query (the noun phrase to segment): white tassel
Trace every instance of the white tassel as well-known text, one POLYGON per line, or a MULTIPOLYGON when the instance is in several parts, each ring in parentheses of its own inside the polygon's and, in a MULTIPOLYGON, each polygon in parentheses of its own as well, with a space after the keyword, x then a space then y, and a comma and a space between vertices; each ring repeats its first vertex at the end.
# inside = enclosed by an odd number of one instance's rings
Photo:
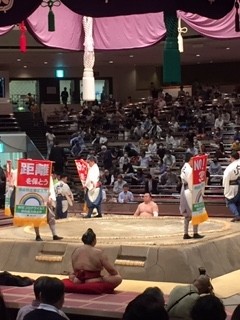
POLYGON ((181 19, 179 16, 178 21, 178 48, 180 53, 184 52, 184 48, 183 41, 182 33, 187 33, 188 29, 187 27, 183 27, 182 29, 181 23, 181 19))
POLYGON ((84 50, 84 55, 83 60, 84 64, 83 81, 83 100, 88 101, 94 101, 95 99, 95 81, 94 77, 93 68, 95 60, 94 50, 93 35, 93 18, 89 17, 83 17, 83 25, 85 33, 84 50))

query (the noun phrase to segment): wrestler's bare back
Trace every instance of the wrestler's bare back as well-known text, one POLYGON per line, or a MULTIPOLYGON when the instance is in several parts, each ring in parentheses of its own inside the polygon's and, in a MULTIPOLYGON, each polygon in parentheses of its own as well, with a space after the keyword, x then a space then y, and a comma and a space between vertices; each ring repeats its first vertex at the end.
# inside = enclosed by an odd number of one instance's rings
POLYGON ((97 271, 101 271, 103 268, 102 260, 103 256, 103 254, 102 250, 96 248, 89 245, 82 245, 82 246, 78 248, 73 252, 72 257, 72 264, 74 271, 81 270, 97 271))

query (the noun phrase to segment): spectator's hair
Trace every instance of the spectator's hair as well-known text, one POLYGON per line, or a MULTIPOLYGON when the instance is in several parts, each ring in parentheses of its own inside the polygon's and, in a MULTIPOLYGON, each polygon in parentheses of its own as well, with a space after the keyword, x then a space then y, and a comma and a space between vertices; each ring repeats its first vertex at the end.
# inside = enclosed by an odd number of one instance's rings
POLYGON ((123 185, 123 188, 127 187, 128 189, 129 187, 129 185, 127 183, 123 185))
POLYGON ((91 155, 90 154, 87 158, 88 161, 92 161, 96 163, 97 163, 97 160, 95 156, 91 155))
POLYGON ((152 175, 151 174, 147 174, 146 177, 148 179, 152 179, 152 175))
POLYGON ((63 298, 64 294, 64 285, 62 281, 57 278, 53 277, 45 277, 41 284, 41 292, 40 294, 41 302, 44 303, 52 305, 54 305, 60 301, 63 298))
POLYGON ((0 290, 0 308, 1 320, 6 320, 10 319, 9 316, 8 310, 5 304, 3 296, 0 290))
POLYGON ((215 296, 210 294, 210 295, 201 296, 195 303, 191 311, 191 316, 192 320, 203 320, 201 319, 208 320, 216 319, 220 320, 224 320, 226 319, 226 315, 225 308, 221 300, 215 296))
POLYGON ((193 156, 193 154, 189 152, 188 151, 185 155, 185 162, 189 162, 190 160, 193 156))
POLYGON ((60 179, 62 179, 68 177, 68 175, 64 173, 63 173, 61 174, 60 175, 60 179))
POLYGON ((235 159, 236 160, 240 159, 239 158, 239 153, 235 150, 234 149, 231 153, 231 157, 235 159))
POLYGON ((88 245, 92 245, 92 244, 96 239, 96 235, 92 229, 90 228, 88 228, 86 232, 82 235, 82 241, 83 243, 88 245))
POLYGON ((45 279, 49 277, 46 276, 42 276, 38 278, 34 281, 34 283, 33 287, 34 293, 36 300, 40 300, 40 296, 41 290, 45 280, 47 280, 45 279))
POLYGON ((240 318, 240 305, 238 305, 233 312, 231 319, 232 320, 239 320, 240 318))
POLYGON ((144 290, 143 294, 152 296, 152 297, 156 298, 161 306, 164 307, 165 305, 164 295, 161 289, 157 287, 149 287, 144 290))
POLYGON ((145 319, 152 320, 167 320, 169 319, 168 314, 164 307, 160 305, 160 304, 157 298, 156 299, 153 295, 145 294, 140 294, 133 300, 128 304, 122 318, 124 320, 147 320, 145 319))

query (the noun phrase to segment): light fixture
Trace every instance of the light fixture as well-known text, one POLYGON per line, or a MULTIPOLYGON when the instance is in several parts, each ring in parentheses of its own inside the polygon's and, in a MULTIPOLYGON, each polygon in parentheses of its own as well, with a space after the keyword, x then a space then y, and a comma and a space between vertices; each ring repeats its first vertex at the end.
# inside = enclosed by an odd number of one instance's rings
POLYGON ((22 67, 27 68, 27 66, 25 65, 22 67))
POLYGON ((226 47, 226 50, 230 50, 230 47, 226 47))
POLYGON ((133 55, 129 55, 130 58, 133 58, 135 56, 133 55))
POLYGON ((196 57, 200 57, 200 54, 196 54, 196 57))
POLYGON ((49 63, 46 61, 44 61, 45 66, 47 64, 49 63))
POLYGON ((113 64, 113 61, 111 60, 108 62, 111 64, 113 64))
POLYGON ((16 60, 19 62, 22 60, 19 58, 16 60))

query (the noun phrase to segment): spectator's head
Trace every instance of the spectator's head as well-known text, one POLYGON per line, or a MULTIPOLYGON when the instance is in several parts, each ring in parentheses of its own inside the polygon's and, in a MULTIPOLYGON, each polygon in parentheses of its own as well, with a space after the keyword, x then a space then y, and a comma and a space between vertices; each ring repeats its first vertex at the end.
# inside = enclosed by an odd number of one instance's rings
POLYGON ((163 149, 164 147, 163 143, 160 143, 159 145, 159 149, 163 149))
POLYGON ((164 307, 165 304, 164 295, 160 288, 156 287, 149 287, 144 290, 143 294, 152 296, 152 297, 156 298, 161 306, 164 307))
POLYGON ((169 319, 168 314, 164 307, 159 303, 158 299, 151 295, 145 294, 143 293, 138 296, 128 304, 122 318, 124 320, 147 320, 145 319, 152 320, 167 320, 169 319))
POLYGON ((117 177, 117 179, 120 183, 123 179, 123 177, 120 173, 117 177))
POLYGON ((37 278, 34 283, 33 287, 35 298, 36 300, 40 301, 40 296, 41 290, 45 280, 47 280, 45 279, 49 277, 44 276, 40 276, 42 277, 37 278))
POLYGON ((97 160, 95 156, 91 155, 90 154, 87 158, 87 161, 90 167, 91 167, 98 162, 97 161, 97 160))
POLYGON ((82 242, 87 245, 95 246, 96 244, 96 235, 92 229, 90 228, 88 228, 86 232, 82 235, 82 242))
POLYGON ((239 159, 239 153, 237 151, 233 150, 231 153, 230 158, 230 162, 232 162, 239 159))
POLYGON ((192 320, 211 320, 215 319, 220 320, 224 320, 226 319, 226 315, 225 308, 221 300, 215 296, 213 295, 204 295, 206 296, 199 297, 199 298, 195 303, 193 307, 191 312, 191 316, 192 320))
POLYGON ((189 152, 188 151, 185 155, 185 162, 190 163, 188 164, 192 165, 192 162, 193 154, 189 152))
POLYGON ((231 319, 232 320, 239 320, 240 318, 240 305, 238 305, 233 312, 231 319))
POLYGON ((104 145, 102 145, 101 148, 102 151, 106 151, 107 149, 108 148, 104 145))
POLYGON ((64 301, 64 285, 62 281, 57 278, 51 277, 45 277, 41 285, 40 300, 42 303, 49 304, 54 306, 58 309, 61 309, 63 305, 64 301))
POLYGON ((152 175, 151 174, 147 174, 146 177, 146 179, 151 180, 152 180, 152 175))
POLYGON ((129 186, 130 185, 126 184, 123 186, 123 191, 126 192, 129 190, 129 186))
POLYGON ((60 176, 60 180, 61 180, 66 183, 67 183, 68 177, 66 174, 61 174, 60 176))
POLYGON ((195 280, 194 280, 193 284, 198 290, 199 294, 203 294, 212 293, 213 289, 210 279, 208 275, 204 275, 202 274, 195 280))

